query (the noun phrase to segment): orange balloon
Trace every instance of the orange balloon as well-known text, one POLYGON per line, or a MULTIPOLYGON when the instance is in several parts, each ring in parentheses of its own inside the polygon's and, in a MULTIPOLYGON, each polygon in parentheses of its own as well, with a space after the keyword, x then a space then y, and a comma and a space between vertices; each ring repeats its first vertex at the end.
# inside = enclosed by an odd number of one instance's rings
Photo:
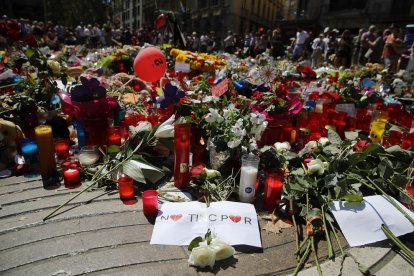
POLYGON ((143 80, 149 82, 153 82, 157 81, 165 74, 166 68, 166 61, 165 56, 162 51, 155 47, 150 47, 141 50, 136 57, 134 61, 134 71, 137 76, 143 80))

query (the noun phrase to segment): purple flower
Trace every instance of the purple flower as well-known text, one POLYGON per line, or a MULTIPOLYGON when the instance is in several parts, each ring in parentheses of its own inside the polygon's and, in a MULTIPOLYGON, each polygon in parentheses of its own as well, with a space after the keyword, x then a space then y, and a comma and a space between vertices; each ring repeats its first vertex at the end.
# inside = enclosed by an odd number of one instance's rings
POLYGON ((179 102, 179 100, 185 96, 184 92, 178 89, 178 87, 171 85, 173 84, 167 83, 164 88, 163 91, 164 91, 164 95, 159 97, 156 102, 161 105, 160 106, 161 108, 165 108, 171 105, 179 102))
POLYGON ((82 84, 78 85, 74 87, 71 93, 71 98, 73 101, 82 102, 98 99, 104 98, 106 95, 106 89, 102 86, 101 85, 98 79, 94 78, 89 78, 89 79, 81 75, 80 79, 82 84))

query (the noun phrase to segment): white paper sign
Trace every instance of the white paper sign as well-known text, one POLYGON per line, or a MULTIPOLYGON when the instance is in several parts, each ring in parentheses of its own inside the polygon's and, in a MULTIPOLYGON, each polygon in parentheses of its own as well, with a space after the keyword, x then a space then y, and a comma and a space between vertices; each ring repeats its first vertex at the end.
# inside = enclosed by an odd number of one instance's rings
POLYGON ((209 228, 219 239, 233 245, 248 245, 256 247, 262 247, 261 242, 257 216, 254 206, 250 204, 224 201, 220 202, 213 202, 208 209, 204 203, 193 201, 194 202, 172 203, 170 202, 164 203, 157 217, 153 231, 150 244, 181 245, 188 245, 195 237, 199 236, 203 237, 209 228))
MULTIPOLYGON (((385 196, 376 195, 365 197, 363 203, 354 203, 345 207, 345 202, 334 201, 334 203, 330 206, 333 214, 339 225, 346 239, 350 246, 359 246, 387 239, 381 228, 381 224, 385 224, 392 232, 396 236, 403 235, 414 231, 414 227, 404 215, 390 203, 385 196)), ((414 218, 414 213, 406 208, 398 202, 399 205, 410 215, 414 218)))
POLYGON ((191 71, 190 66, 191 65, 187 63, 177 62, 175 64, 175 70, 176 72, 180 72, 189 73, 191 71))

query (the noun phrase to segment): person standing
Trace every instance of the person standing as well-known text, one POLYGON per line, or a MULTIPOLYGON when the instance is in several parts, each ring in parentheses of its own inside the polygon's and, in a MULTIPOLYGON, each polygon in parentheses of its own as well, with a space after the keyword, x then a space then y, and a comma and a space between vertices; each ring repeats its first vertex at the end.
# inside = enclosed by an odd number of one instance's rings
POLYGON ((296 34, 295 45, 293 51, 293 61, 295 61, 299 59, 303 54, 304 50, 304 45, 309 35, 305 30, 300 27, 299 27, 296 34))
POLYGON ((357 65, 358 63, 359 54, 361 41, 362 34, 364 33, 364 29, 360 28, 362 29, 359 29, 358 35, 356 35, 353 39, 354 49, 352 59, 352 63, 353 65, 357 65))
POLYGON ((397 24, 393 24, 390 26, 391 32, 391 34, 387 36, 385 43, 385 45, 383 51, 384 62, 385 68, 386 68, 392 71, 390 72, 396 73, 398 68, 398 62, 400 58, 402 53, 405 52, 405 47, 402 40, 398 37, 400 31, 399 26, 395 25, 397 24))
POLYGON ((284 48, 282 39, 281 32, 279 28, 275 29, 274 29, 272 34, 271 41, 271 48, 272 56, 275 58, 284 56, 284 48))
POLYGON ((224 47, 226 52, 229 53, 233 53, 234 43, 234 37, 232 31, 228 31, 228 35, 224 40, 224 47))
POLYGON ((322 55, 325 51, 326 47, 326 44, 324 40, 324 35, 321 33, 318 38, 316 38, 313 42, 312 47, 313 51, 311 55, 311 60, 312 60, 311 64, 312 68, 318 68, 320 65, 322 55))
POLYGON ((338 44, 336 55, 334 61, 334 65, 335 67, 344 66, 349 67, 351 62, 352 51, 353 47, 353 42, 351 36, 351 32, 348 30, 344 30, 344 31, 341 36, 341 38, 338 44))
POLYGON ((365 66, 368 60, 369 55, 372 53, 372 48, 375 46, 376 34, 375 35, 376 27, 373 25, 371 25, 368 30, 368 32, 363 33, 361 37, 361 40, 359 53, 358 62, 360 66, 365 66), (366 53, 370 50, 370 53, 366 53))
POLYGON ((200 39, 198 37, 196 32, 193 32, 191 38, 191 49, 194 53, 195 52, 199 51, 200 45, 200 39))

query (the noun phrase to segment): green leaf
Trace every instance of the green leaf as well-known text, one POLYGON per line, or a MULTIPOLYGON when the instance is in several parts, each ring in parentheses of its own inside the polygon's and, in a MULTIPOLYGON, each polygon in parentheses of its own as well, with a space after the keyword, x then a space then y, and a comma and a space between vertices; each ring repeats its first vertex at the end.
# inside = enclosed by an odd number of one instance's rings
POLYGON ((305 174, 305 170, 304 172, 303 168, 299 168, 297 169, 292 171, 291 174, 294 175, 303 175, 305 174))
POLYGON ((213 237, 212 236, 211 230, 209 228, 207 232, 205 235, 204 240, 206 240, 208 245, 210 245, 211 242, 213 237))
POLYGON ((343 196, 343 199, 347 201, 348 202, 357 202, 359 203, 363 201, 363 197, 362 194, 347 194, 343 196))
POLYGON ((406 185, 407 185, 408 181, 407 177, 403 175, 399 174, 394 174, 391 179, 391 182, 395 185, 401 187, 402 187, 406 185))
POLYGON ((200 242, 204 241, 203 240, 203 238, 199 236, 195 238, 190 242, 190 243, 188 247, 188 249, 190 252, 195 248, 199 246, 200 242))
POLYGON ((146 182, 145 178, 149 180, 150 182, 154 183, 161 179, 164 175, 164 174, 160 169, 149 164, 145 162, 146 161, 142 158, 135 158, 139 160, 130 160, 126 161, 123 165, 123 173, 124 173, 131 177, 135 180, 142 183, 146 183, 146 182))
POLYGON ((341 151, 340 150, 336 145, 332 144, 330 145, 329 145, 323 148, 323 152, 326 154, 331 155, 336 155, 340 154, 341 151))
POLYGON ((380 177, 386 180, 390 178, 393 174, 394 173, 391 162, 386 158, 382 160, 381 161, 378 165, 378 173, 380 177))
POLYGON ((33 49, 29 48, 25 51, 25 54, 28 59, 32 58, 32 57, 35 53, 35 51, 33 49))
POLYGON ((341 145, 342 141, 342 140, 338 134, 338 133, 334 131, 331 129, 329 129, 328 132, 328 138, 332 145, 333 144, 339 146, 341 145))
POLYGON ((338 181, 337 176, 335 174, 332 174, 328 175, 324 177, 325 185, 328 187, 333 187, 337 185, 338 181))

